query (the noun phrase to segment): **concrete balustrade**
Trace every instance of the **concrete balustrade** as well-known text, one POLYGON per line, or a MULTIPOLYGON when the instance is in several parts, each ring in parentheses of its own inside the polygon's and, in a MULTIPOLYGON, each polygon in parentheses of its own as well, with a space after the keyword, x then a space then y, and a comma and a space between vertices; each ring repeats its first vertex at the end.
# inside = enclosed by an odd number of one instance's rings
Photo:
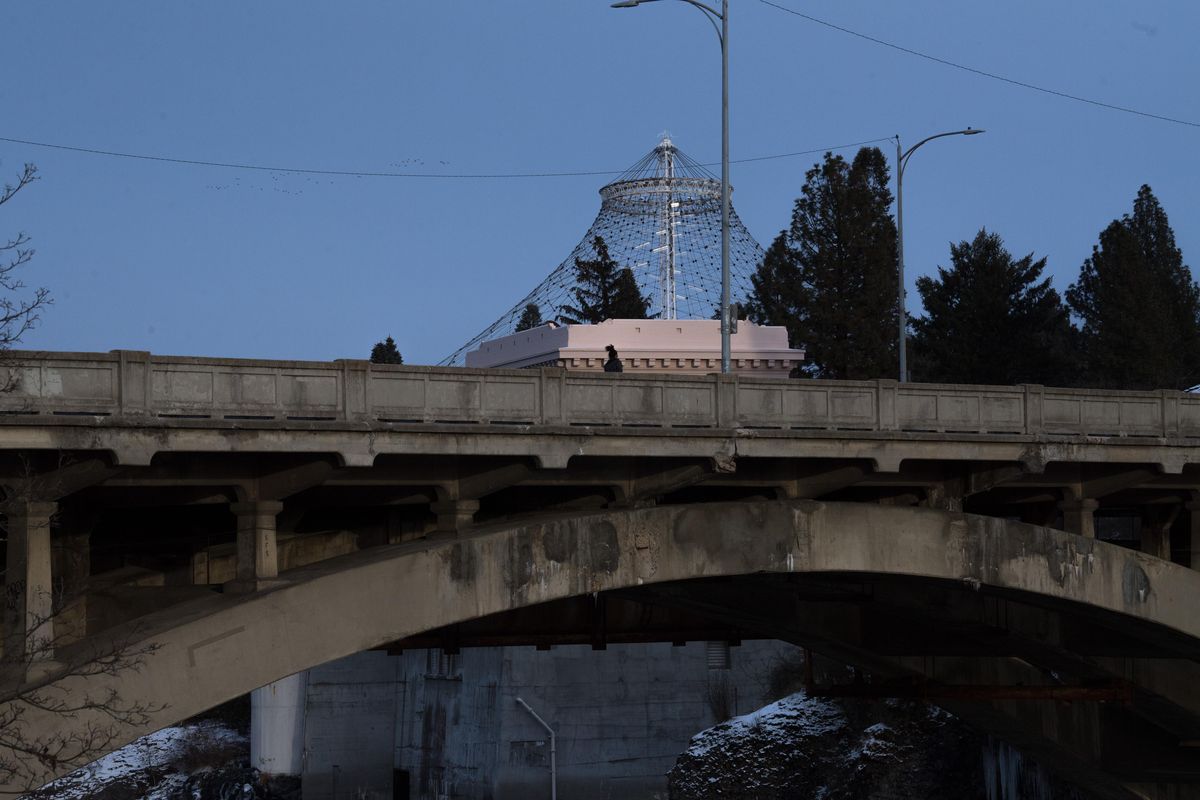
POLYGON ((772 380, 730 376, 614 375, 569 372, 561 369, 505 370, 372 365, 366 361, 303 362, 154 356, 138 350, 105 353, 13 353, 17 365, 9 370, 15 389, 0 396, 0 410, 12 415, 109 417, 118 420, 173 419, 336 421, 379 423, 443 423, 792 429, 1152 437, 1200 437, 1200 396, 1173 391, 1128 392, 1049 388, 1030 384, 1016 387, 908 384, 887 380, 869 381, 772 380))

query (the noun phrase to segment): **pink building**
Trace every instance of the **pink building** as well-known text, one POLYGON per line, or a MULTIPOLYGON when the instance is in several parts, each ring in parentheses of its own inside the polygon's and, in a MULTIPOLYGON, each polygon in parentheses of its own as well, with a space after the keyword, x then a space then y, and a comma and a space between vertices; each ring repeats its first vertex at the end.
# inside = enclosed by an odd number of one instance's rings
MULTIPOLYGON (((720 372, 720 328, 717 320, 621 320, 608 320, 596 325, 560 325, 552 322, 538 327, 483 342, 477 349, 466 353, 466 366, 517 368, 550 366, 582 371, 602 371, 607 356, 606 346, 611 344, 618 350, 625 372, 669 372, 701 374, 720 372)), ((806 352, 789 348, 786 328, 779 326, 761 326, 740 320, 737 332, 731 335, 732 368, 735 373, 766 377, 787 378, 792 369, 802 364, 806 352)))

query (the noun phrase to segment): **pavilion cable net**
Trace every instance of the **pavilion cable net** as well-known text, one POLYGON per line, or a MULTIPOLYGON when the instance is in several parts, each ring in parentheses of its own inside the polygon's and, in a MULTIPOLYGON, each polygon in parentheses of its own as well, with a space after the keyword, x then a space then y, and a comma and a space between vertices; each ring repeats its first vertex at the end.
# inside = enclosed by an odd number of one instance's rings
MULTIPOLYGON (((712 319, 717 316, 721 297, 721 181, 700 164, 677 149, 666 134, 659 144, 617 179, 600 190, 602 204, 597 217, 579 244, 541 283, 491 325, 442 361, 441 365, 462 365, 466 353, 477 348, 482 342, 513 333, 527 304, 537 304, 543 320, 557 319, 563 306, 575 304, 576 259, 595 259, 594 238, 603 237, 611 256, 619 266, 631 268, 641 291, 650 302, 649 316, 660 319, 712 319)), ((750 278, 763 259, 764 251, 730 207, 730 303, 749 297, 752 289, 750 278)))

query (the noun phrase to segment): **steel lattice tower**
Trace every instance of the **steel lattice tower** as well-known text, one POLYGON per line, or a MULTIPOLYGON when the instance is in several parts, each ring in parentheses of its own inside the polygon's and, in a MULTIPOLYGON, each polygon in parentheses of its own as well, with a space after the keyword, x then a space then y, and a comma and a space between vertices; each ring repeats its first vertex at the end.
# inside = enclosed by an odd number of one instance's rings
MULTIPOLYGON (((513 333, 525 306, 536 303, 545 321, 555 319, 563 306, 574 303, 575 259, 594 259, 593 240, 602 236, 611 255, 621 267, 631 267, 644 296, 651 301, 649 314, 660 319, 714 319, 719 311, 721 291, 721 181, 677 148, 666 134, 659 144, 616 180, 600 189, 602 204, 597 217, 579 244, 551 274, 500 318, 441 362, 445 365, 462 363, 466 353, 487 340, 513 333)), ((751 294, 750 276, 762 261, 764 252, 731 208, 730 225, 730 261, 731 297, 734 302, 751 294)))

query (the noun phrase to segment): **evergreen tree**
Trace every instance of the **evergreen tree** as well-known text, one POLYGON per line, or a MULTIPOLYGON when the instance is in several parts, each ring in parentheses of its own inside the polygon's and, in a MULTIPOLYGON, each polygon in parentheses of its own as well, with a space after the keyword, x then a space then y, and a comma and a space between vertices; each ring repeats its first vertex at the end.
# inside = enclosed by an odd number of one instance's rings
POLYGON ((517 332, 531 329, 542 325, 543 322, 539 306, 535 303, 528 303, 524 308, 516 327, 517 332))
POLYGON ((583 323, 596 324, 607 319, 646 319, 649 302, 640 292, 631 269, 621 268, 610 255, 603 237, 596 236, 592 242, 596 256, 594 260, 575 259, 576 287, 573 291, 576 305, 560 307, 563 322, 575 324, 583 323))
POLYGON ((373 347, 370 356, 369 362, 379 364, 403 364, 403 359, 392 337, 388 336, 384 341, 376 343, 373 347))
POLYGON ((914 335, 911 341, 914 380, 935 382, 989 384, 1039 383, 1060 386, 1072 384, 1076 356, 1072 349, 1075 335, 1066 307, 1048 278, 1040 280, 1047 259, 1034 260, 1032 254, 1014 260, 998 235, 981 229, 973 240, 951 245, 951 269, 938 268, 937 278, 922 276, 916 283, 927 315, 913 320, 914 335))
POLYGON ((1132 215, 1126 214, 1103 230, 1090 258, 1084 261, 1078 280, 1067 291, 1067 302, 1082 322, 1081 339, 1086 373, 1084 383, 1110 388, 1131 389, 1184 388, 1200 381, 1200 292, 1178 248, 1166 214, 1148 186, 1143 185, 1137 194, 1132 215))
POLYGON ((780 325, 787 327, 791 345, 799 347, 812 339, 810 327, 808 293, 802 282, 795 254, 788 242, 789 231, 782 231, 775 239, 766 252, 762 263, 751 277, 753 291, 744 304, 748 318, 761 324, 780 325))
POLYGON ((879 148, 861 148, 852 163, 827 152, 822 163, 807 171, 801 197, 796 200, 790 227, 783 238, 777 239, 753 279, 754 290, 746 305, 754 322, 787 325, 794 346, 806 348, 811 376, 850 379, 876 378, 893 374, 897 366, 896 334, 897 233, 890 211, 889 168, 879 148))

